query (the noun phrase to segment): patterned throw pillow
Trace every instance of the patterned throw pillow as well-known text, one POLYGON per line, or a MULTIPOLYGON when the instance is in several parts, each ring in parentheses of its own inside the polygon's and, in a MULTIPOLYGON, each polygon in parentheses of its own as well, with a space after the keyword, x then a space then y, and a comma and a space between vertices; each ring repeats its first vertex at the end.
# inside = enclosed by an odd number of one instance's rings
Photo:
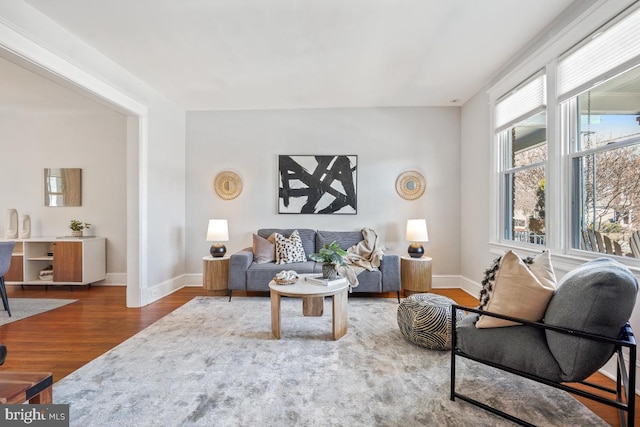
POLYGON ((302 241, 299 235, 298 230, 294 230, 288 238, 278 233, 275 233, 276 241, 276 264, 283 264, 301 262, 306 262, 307 260, 302 241))

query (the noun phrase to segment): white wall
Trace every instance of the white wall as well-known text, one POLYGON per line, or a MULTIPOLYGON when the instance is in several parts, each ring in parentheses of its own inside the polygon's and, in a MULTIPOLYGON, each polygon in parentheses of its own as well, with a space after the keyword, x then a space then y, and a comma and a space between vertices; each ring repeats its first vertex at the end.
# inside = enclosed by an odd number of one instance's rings
POLYGON ((388 249, 403 255, 409 243, 405 241, 404 230, 407 218, 427 217, 430 242, 425 244, 425 252, 434 258, 434 274, 459 274, 460 168, 459 164, 460 108, 451 108, 407 108, 337 109, 225 112, 191 112, 187 114, 187 245, 187 273, 202 273, 202 257, 208 255, 210 243, 205 241, 207 223, 209 218, 225 218, 229 220, 230 241, 226 244, 229 253, 251 245, 253 231, 265 227, 300 227, 333 230, 356 230, 370 226, 380 235, 388 249), (281 154, 358 154, 358 215, 294 215, 277 213, 277 157, 281 154), (411 202, 400 198, 395 191, 395 180, 400 173, 410 169, 420 170, 427 178, 427 190, 422 198, 411 202), (230 201, 221 200, 212 188, 215 174, 228 169, 235 170, 243 179, 244 189, 239 197, 230 201))
POLYGON ((185 270, 185 249, 183 236, 185 225, 185 110, 67 30, 23 1, 0 2, 0 55, 18 59, 32 69, 76 90, 82 91, 93 98, 102 100, 117 110, 138 118, 129 120, 127 131, 127 252, 137 252, 127 257, 127 306, 145 305, 181 286, 180 278, 185 270), (138 124, 137 132, 131 128, 138 124))
POLYGON ((126 116, 106 109, 104 112, 71 113, 0 113, 0 150, 4 164, 0 170, 0 182, 4 182, 0 204, 0 223, 4 231, 5 211, 10 208, 16 208, 19 215, 29 214, 32 225, 32 237, 69 235, 68 223, 72 218, 93 224, 88 234, 107 237, 107 274, 118 274, 121 281, 126 270, 126 166, 125 160, 126 138, 126 116), (44 207, 43 169, 52 167, 82 168, 82 207, 44 207))
MULTIPOLYGON (((460 275, 478 284, 482 279, 484 271, 496 256, 489 253, 490 225, 490 192, 489 188, 490 168, 490 126, 488 96, 485 92, 480 92, 462 106, 461 123, 461 154, 460 158, 461 184, 460 190, 462 215, 460 224, 461 250, 460 275)), ((479 289, 466 287, 467 290, 474 291, 479 289)))

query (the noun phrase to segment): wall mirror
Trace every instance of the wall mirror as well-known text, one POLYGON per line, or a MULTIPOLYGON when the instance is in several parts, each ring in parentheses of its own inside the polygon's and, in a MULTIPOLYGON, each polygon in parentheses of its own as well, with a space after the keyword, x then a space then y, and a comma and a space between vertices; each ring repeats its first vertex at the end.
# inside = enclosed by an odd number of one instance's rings
POLYGON ((396 181, 396 192, 403 198, 409 200, 414 200, 422 196, 426 189, 426 180, 420 172, 413 170, 406 171, 399 175, 396 181))
POLYGON ((81 168, 44 168, 44 202, 45 206, 54 207, 77 206, 81 206, 81 168))

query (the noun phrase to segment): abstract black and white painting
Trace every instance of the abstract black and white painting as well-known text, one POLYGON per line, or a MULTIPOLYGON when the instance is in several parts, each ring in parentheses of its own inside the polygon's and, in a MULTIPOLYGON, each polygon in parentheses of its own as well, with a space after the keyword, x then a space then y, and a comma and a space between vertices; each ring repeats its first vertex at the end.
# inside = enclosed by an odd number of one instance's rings
POLYGON ((278 213, 305 214, 357 214, 357 156, 353 155, 279 155, 279 206, 278 213))

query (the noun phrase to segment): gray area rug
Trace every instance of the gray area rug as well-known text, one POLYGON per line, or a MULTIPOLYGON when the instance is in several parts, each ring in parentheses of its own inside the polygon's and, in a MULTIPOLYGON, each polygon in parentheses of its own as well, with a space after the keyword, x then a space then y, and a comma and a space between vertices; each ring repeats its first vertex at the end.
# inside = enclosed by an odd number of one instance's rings
MULTIPOLYGON (((70 403, 72 426, 493 426, 511 426, 509 422, 464 402, 449 400, 450 353, 428 350, 405 341, 398 328, 396 318, 398 303, 391 299, 349 298, 348 334, 336 342, 331 340, 331 299, 326 298, 324 317, 303 317, 301 299, 284 298, 282 302, 282 340, 273 339, 270 327, 270 303, 268 298, 235 298, 229 303, 225 297, 197 297, 115 348, 54 384, 54 403, 70 403)), ((606 424, 569 394, 464 360, 460 362, 458 387, 472 397, 478 397, 540 426, 598 426, 606 424)))
MULTIPOLYGON (((12 316, 9 318, 7 311, 0 311, 0 326, 3 325, 52 310, 77 301, 77 299, 61 299, 39 298, 9 298, 9 308, 10 306, 12 316)), ((0 300, 0 310, 4 310, 4 306, 0 300)))

